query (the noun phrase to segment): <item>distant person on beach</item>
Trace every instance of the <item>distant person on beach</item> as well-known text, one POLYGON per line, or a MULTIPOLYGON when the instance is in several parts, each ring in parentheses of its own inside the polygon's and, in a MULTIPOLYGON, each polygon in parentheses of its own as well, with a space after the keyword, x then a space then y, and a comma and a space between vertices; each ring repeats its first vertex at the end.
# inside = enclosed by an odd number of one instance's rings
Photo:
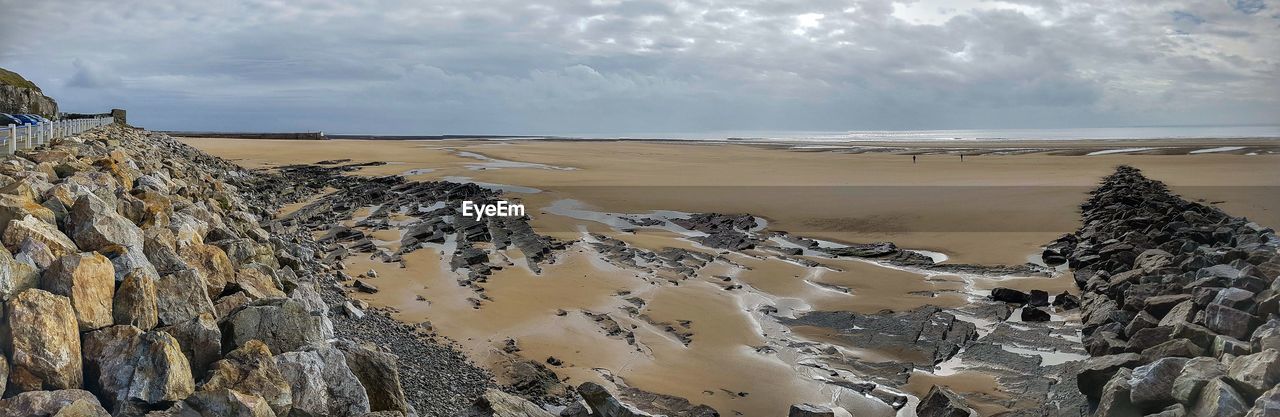
POLYGON ((912 158, 913 164, 917 163, 916 162, 916 155, 913 155, 912 158))
POLYGON ((964 159, 964 154, 960 154, 960 159, 962 163, 964 159))

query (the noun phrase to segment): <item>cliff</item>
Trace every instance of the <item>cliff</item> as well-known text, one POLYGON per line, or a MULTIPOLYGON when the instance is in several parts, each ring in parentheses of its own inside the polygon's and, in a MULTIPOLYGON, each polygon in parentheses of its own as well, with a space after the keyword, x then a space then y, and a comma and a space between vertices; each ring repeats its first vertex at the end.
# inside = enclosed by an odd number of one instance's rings
POLYGON ((0 113, 22 113, 37 114, 47 117, 57 116, 58 108, 56 101, 44 95, 38 86, 16 73, 0 68, 0 113))

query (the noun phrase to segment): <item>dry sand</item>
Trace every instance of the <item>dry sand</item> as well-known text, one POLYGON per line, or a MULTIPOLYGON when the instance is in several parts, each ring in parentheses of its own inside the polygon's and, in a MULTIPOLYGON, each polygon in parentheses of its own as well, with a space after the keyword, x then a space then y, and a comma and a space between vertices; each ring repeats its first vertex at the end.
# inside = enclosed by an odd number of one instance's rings
MULTIPOLYGON (((1063 147, 1092 150, 1130 145, 1058 142, 1053 152, 959 157, 951 154, 919 155, 915 164, 906 153, 861 153, 785 149, 770 145, 590 141, 284 141, 183 138, 185 142, 253 169, 347 157, 355 162, 390 162, 358 171, 360 175, 405 174, 416 180, 451 178, 526 187, 508 195, 524 201, 537 231, 566 240, 582 239, 586 232, 602 233, 652 251, 671 246, 711 253, 674 233, 655 230, 625 233, 596 222, 547 213, 568 205, 596 212, 643 213, 654 211, 749 213, 768 219, 768 229, 842 242, 892 241, 903 247, 941 252, 957 263, 1018 264, 1036 256, 1042 244, 1078 227, 1078 205, 1097 181, 1121 163, 1137 166, 1190 199, 1203 198, 1236 215, 1244 215, 1270 226, 1279 226, 1280 155, 1201 154, 1064 156, 1063 147)), ((792 263, 734 254, 725 256, 737 265, 715 262, 681 286, 655 285, 650 279, 595 258, 587 245, 579 242, 539 275, 516 265, 494 273, 483 286, 489 299, 477 310, 468 299, 478 294, 458 284, 438 251, 420 250, 405 257, 408 269, 355 257, 348 262, 349 272, 379 271, 380 294, 360 296, 374 305, 395 308, 406 322, 431 321, 440 333, 457 341, 482 363, 508 336, 518 339, 524 356, 540 361, 554 355, 566 364, 552 369, 573 384, 613 374, 635 388, 682 397, 714 407, 723 415, 780 416, 792 402, 830 402, 835 393, 778 355, 758 354, 754 348, 776 342, 785 329, 748 312, 763 304, 791 306, 803 310, 901 311, 921 305, 958 306, 996 286, 1059 291, 1072 290, 1070 278, 987 278, 930 274, 850 260, 815 259, 830 268, 807 268, 792 263), (607 313, 625 328, 634 328, 637 345, 607 335, 584 311, 607 313), (640 318, 621 312, 629 297, 644 299, 640 318), (665 326, 692 333, 693 342, 685 347, 665 326), (746 289, 723 291, 719 276, 727 275, 746 289)), ((919 396, 933 383, 950 383, 965 391, 1004 395, 989 377, 961 373, 943 377, 918 372, 904 391, 919 396)), ((845 398, 847 408, 872 416, 890 413, 876 400, 845 398)), ((1218 142, 1177 142, 1185 150, 1228 146, 1218 142)), ((820 334, 797 331, 789 337, 820 341, 820 334)), ((1010 146, 967 142, 964 149, 1010 146)), ((1275 142, 1247 142, 1253 147, 1274 146, 1275 142)), ((374 237, 390 241, 399 236, 384 233, 374 237)))

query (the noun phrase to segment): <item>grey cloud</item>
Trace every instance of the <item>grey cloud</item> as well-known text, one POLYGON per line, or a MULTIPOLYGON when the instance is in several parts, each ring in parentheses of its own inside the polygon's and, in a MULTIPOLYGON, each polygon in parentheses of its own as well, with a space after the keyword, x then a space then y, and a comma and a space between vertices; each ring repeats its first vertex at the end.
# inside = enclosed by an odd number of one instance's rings
POLYGON ((921 1, 719 1, 715 0, 559 2, 442 0, 429 2, 364 0, 280 2, 251 1, 154 3, 126 0, 115 2, 68 1, 0 8, 17 11, 16 25, 0 29, 10 42, 0 42, 0 65, 25 73, 68 106, 88 111, 111 106, 129 107, 133 119, 153 128, 241 130, 318 129, 341 132, 400 133, 609 133, 735 130, 799 130, 909 128, 1098 126, 1175 123, 1275 123, 1280 110, 1280 30, 1255 1, 1108 2, 1099 0, 921 1))

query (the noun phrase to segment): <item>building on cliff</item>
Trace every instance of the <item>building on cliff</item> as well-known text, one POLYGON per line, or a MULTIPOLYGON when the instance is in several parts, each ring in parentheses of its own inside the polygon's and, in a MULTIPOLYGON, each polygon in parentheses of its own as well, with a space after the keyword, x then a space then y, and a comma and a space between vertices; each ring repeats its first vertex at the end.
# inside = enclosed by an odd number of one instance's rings
POLYGON ((13 113, 36 114, 50 118, 55 117, 58 113, 57 102, 51 98, 44 95, 38 86, 16 73, 0 68, 0 113, 13 113))

